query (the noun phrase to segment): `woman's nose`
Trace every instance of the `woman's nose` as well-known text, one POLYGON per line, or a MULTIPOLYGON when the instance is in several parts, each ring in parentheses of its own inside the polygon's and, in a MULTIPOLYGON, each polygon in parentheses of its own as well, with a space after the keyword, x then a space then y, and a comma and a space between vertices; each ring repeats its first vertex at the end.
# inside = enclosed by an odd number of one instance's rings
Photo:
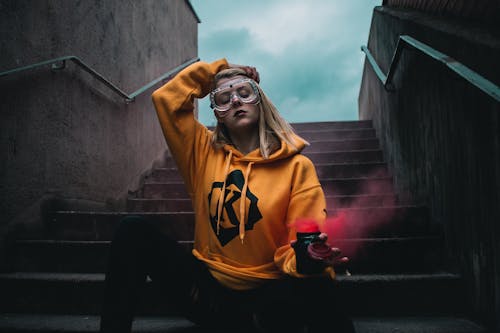
POLYGON ((234 105, 240 105, 241 103, 241 102, 237 95, 236 94, 232 94, 231 97, 231 104, 234 105))

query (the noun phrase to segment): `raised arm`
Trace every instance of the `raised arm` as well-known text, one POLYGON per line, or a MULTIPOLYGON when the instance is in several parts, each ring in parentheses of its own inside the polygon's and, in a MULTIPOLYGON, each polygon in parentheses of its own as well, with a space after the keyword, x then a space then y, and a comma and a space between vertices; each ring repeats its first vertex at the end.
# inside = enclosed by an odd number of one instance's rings
POLYGON ((194 108, 195 98, 203 98, 211 91, 215 74, 221 70, 229 66, 225 58, 212 63, 200 62, 191 65, 180 72, 171 80, 152 94, 153 102, 166 140, 171 153, 174 158, 188 188, 192 191, 199 166, 202 165, 200 158, 205 155, 210 147, 210 136, 208 130, 194 118, 194 108))

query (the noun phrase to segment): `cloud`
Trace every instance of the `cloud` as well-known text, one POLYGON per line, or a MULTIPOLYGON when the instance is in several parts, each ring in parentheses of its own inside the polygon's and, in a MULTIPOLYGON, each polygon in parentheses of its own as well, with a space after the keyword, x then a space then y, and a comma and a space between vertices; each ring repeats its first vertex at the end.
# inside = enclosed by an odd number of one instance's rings
MULTIPOLYGON (((257 67, 261 75, 261 85, 271 99, 286 119, 291 122, 345 120, 357 119, 357 101, 364 58, 360 50, 361 44, 366 44, 373 7, 382 1, 354 0, 350 1, 328 0, 301 1, 297 0, 255 0, 251 2, 246 1, 228 0, 209 1, 205 0, 191 0, 202 22, 199 27, 199 54, 201 59, 210 61, 224 57, 233 63, 246 64, 257 67)), ((200 102, 200 122, 209 125, 214 124, 206 99, 200 102)))
POLYGON ((338 11, 330 7, 324 8, 327 10, 318 10, 305 1, 274 1, 269 4, 267 9, 259 13, 254 13, 255 16, 245 16, 234 21, 230 24, 241 24, 248 30, 256 48, 264 52, 277 56, 282 56, 289 49, 306 44, 319 44, 325 41, 325 33, 317 33, 325 27, 329 27, 331 20, 334 20, 338 11))

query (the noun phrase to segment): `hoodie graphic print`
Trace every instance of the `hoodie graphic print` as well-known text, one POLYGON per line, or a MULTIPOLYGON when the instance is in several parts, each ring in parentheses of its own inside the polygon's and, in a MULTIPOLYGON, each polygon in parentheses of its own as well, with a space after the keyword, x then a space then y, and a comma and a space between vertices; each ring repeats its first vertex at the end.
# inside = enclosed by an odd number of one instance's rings
POLYGON ((194 99, 204 97, 209 93, 215 74, 229 66, 224 58, 212 63, 198 62, 184 69, 165 85, 154 92, 152 97, 167 144, 182 176, 195 209, 195 229, 193 254, 207 265, 212 275, 222 284, 230 288, 239 290, 255 288, 267 281, 289 275, 300 277, 295 268, 295 254, 289 243, 295 238, 294 222, 298 219, 309 218, 323 223, 326 217, 326 205, 324 195, 312 162, 299 152, 306 146, 301 138, 295 137, 296 149, 281 141, 281 147, 265 159, 261 156, 259 148, 243 156, 232 144, 216 150, 212 145, 212 132, 194 118, 194 99))

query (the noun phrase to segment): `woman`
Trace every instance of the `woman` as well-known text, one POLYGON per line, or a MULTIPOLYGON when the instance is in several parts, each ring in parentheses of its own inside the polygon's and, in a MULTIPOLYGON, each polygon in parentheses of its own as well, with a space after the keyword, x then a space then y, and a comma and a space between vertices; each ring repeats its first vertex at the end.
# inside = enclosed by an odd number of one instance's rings
MULTIPOLYGON (((312 162, 299 153, 308 143, 296 135, 288 123, 284 121, 259 86, 259 75, 254 67, 231 65, 224 59, 211 63, 198 62, 181 71, 175 78, 153 93, 153 100, 166 140, 191 197, 195 213, 195 232, 193 254, 187 253, 171 240, 137 217, 128 217, 119 227, 112 245, 101 328, 102 332, 129 331, 140 287, 148 276, 156 283, 162 284, 166 298, 192 320, 202 325, 218 327, 246 326, 250 324, 260 329, 276 332, 282 329, 301 332, 306 328, 310 331, 322 329, 325 323, 321 316, 337 317, 337 321, 324 327, 345 327, 344 331, 352 331, 352 324, 348 318, 339 314, 331 280, 335 275, 331 264, 338 251, 325 258, 321 270, 312 275, 297 272, 295 249, 292 245, 296 234, 294 223, 305 218, 322 224, 326 217, 326 205, 324 195, 312 162), (195 98, 202 98, 209 94, 217 125, 212 133, 194 118, 195 98), (302 310, 303 303, 326 297, 330 305, 328 312, 308 305, 302 310)), ((322 234, 321 242, 327 241, 322 234)))

